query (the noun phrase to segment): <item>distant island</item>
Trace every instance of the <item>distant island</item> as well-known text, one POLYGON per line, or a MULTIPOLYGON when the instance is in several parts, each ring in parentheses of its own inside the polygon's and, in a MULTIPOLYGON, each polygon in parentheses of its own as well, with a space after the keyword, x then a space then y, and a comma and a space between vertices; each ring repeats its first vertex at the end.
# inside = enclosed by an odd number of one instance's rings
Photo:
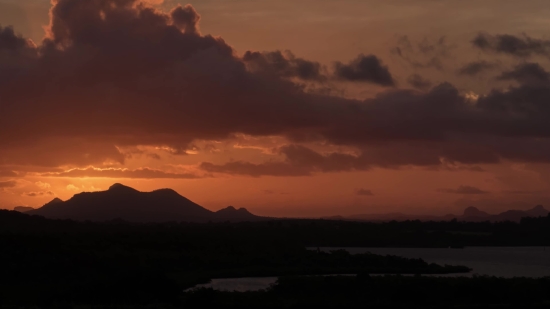
POLYGON ((538 205, 533 208, 528 210, 510 210, 497 214, 492 214, 482 211, 475 207, 469 207, 465 209, 462 215, 456 215, 450 214, 443 216, 415 215, 411 215, 400 213, 378 214, 362 214, 347 216, 336 216, 322 217, 322 219, 335 220, 358 221, 384 222, 393 221, 406 221, 410 220, 431 221, 449 221, 454 220, 472 222, 483 222, 487 221, 494 222, 510 221, 515 222, 520 222, 522 218, 531 217, 547 217, 550 212, 541 205, 538 205))
POLYGON ((127 186, 118 183, 113 185, 107 191, 91 192, 85 192, 77 194, 67 201, 56 198, 38 209, 19 207, 14 210, 31 215, 37 215, 52 219, 68 219, 80 221, 102 221, 119 220, 133 222, 223 222, 227 221, 234 222, 266 220, 266 218, 254 215, 244 208, 238 209, 231 206, 216 212, 211 211, 197 204, 182 196, 172 189, 161 189, 150 192, 142 192, 127 186))

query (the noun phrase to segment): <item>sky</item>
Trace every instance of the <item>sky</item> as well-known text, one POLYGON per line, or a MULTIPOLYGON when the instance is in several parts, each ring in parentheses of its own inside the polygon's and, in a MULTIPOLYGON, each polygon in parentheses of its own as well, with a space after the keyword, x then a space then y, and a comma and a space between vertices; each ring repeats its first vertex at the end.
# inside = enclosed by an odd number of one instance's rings
POLYGON ((457 214, 470 205, 494 213, 509 209, 527 209, 539 204, 550 205, 550 11, 547 0, 384 0, 207 0, 183 2, 171 0, 0 0, 0 208, 12 209, 16 206, 38 207, 57 197, 65 200, 79 192, 105 190, 115 182, 146 191, 169 187, 208 209, 217 210, 227 206, 244 207, 257 215, 301 217, 401 212, 411 214, 457 214))

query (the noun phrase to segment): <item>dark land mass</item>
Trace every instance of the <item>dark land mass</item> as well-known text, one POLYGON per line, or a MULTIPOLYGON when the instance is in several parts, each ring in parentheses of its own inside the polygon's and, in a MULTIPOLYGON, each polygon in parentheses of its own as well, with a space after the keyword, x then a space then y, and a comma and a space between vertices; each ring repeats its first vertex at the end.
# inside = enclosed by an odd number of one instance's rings
MULTIPOLYGON (((280 222, 275 221, 239 223, 183 223, 145 224, 116 221, 99 223, 64 220, 53 220, 12 211, 0 211, 0 266, 0 277, 4 283, 0 291, 0 299, 3 306, 57 306, 63 304, 79 305, 180 303, 185 289, 214 278, 301 275, 375 273, 410 274, 439 274, 469 272, 469 268, 462 266, 442 266, 415 259, 369 254, 352 255, 342 250, 327 252, 306 249, 304 240, 309 234, 293 235, 297 230, 316 231, 310 229, 316 222, 280 222)), ((321 223, 321 228, 336 231, 335 227, 321 223)))
POLYGON ((535 279, 521 278, 505 279, 490 277, 460 278, 438 278, 422 276, 411 277, 399 276, 370 276, 366 274, 359 274, 355 276, 335 276, 283 277, 272 287, 264 291, 247 292, 243 293, 215 291, 211 289, 201 289, 185 294, 182 305, 186 308, 201 308, 205 306, 211 308, 408 308, 548 308, 550 304, 550 278, 535 279))
MULTIPOLYGON (((367 303, 373 306, 412 308, 424 305, 440 308, 448 296, 448 305, 476 308, 514 304, 521 301, 528 305, 548 304, 546 294, 537 294, 548 288, 547 281, 534 279, 514 280, 476 278, 460 280, 416 277, 379 282, 375 288, 352 277, 340 279, 282 278, 278 286, 268 292, 227 293, 204 290, 188 293, 182 291, 213 278, 337 274, 439 274, 469 272, 468 267, 429 264, 421 260, 370 254, 352 255, 342 250, 324 252, 317 247, 445 247, 482 246, 550 246, 550 217, 524 218, 519 222, 462 222, 457 220, 434 222, 411 221, 399 222, 363 222, 320 220, 269 220, 242 222, 215 222, 206 223, 188 222, 138 223, 119 219, 100 222, 52 219, 13 211, 0 211, 0 277, 3 283, 0 289, 0 307, 74 307, 85 306, 195 308, 200 306, 238 308, 256 307, 271 308, 300 308, 305 307, 336 308, 357 307, 365 301, 364 291, 372 289, 378 295, 367 303), (459 294, 469 290, 468 286, 480 286, 481 291, 489 290, 493 294, 459 294), (418 298, 433 292, 433 303, 427 298, 418 298), (513 295, 514 288, 522 294, 513 295), (347 294, 339 291, 346 286, 347 294), (502 293, 502 301, 496 297, 502 293), (319 298, 313 297, 314 290, 319 298)), ((54 201, 50 208, 69 202, 54 201)), ((171 197, 174 193, 160 192, 171 197)), ((240 212, 229 208, 230 213, 240 212)))
POLYGON ((74 195, 71 199, 64 201, 57 198, 38 209, 27 211, 27 214, 38 215, 53 219, 67 219, 83 221, 101 221, 120 220, 134 222, 161 222, 176 221, 195 222, 224 221, 256 221, 268 219, 251 214, 245 209, 236 209, 230 206, 217 212, 212 212, 182 196, 172 189, 162 189, 151 192, 141 192, 121 184, 115 184, 106 191, 96 192, 85 192, 74 195))
POLYGON ((538 205, 533 208, 528 210, 510 210, 497 214, 490 214, 480 210, 475 207, 469 207, 465 209, 462 215, 456 215, 450 214, 443 216, 417 215, 411 215, 399 213, 377 214, 363 214, 347 216, 339 216, 323 217, 323 219, 334 220, 361 221, 383 222, 392 221, 408 221, 412 220, 429 221, 449 221, 453 220, 473 222, 482 222, 486 221, 497 222, 507 221, 520 222, 522 218, 531 217, 546 217, 550 212, 541 205, 538 205))

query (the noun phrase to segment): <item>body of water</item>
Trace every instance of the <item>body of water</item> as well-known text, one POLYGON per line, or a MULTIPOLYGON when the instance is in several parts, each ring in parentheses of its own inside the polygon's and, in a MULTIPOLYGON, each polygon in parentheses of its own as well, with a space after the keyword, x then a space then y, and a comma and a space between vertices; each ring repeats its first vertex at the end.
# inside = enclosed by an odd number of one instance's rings
POLYGON ((200 288, 211 288, 215 290, 224 291, 246 292, 247 291, 257 291, 269 288, 271 285, 276 283, 278 277, 259 277, 255 278, 239 278, 217 279, 212 279, 211 282, 204 284, 200 284, 188 290, 200 288))
POLYGON ((509 278, 514 277, 529 277, 534 278, 550 276, 550 248, 538 247, 466 247, 462 249, 428 248, 320 248, 325 251, 340 249, 344 249, 354 254, 369 252, 380 255, 393 255, 408 258, 420 258, 429 263, 434 263, 442 265, 463 265, 474 269, 469 275, 485 275, 509 278))
MULTIPOLYGON (((324 251, 343 249, 355 254, 369 252, 380 255, 392 255, 410 258, 420 258, 429 263, 434 263, 442 265, 463 265, 474 269, 471 273, 463 274, 432 275, 435 276, 462 276, 485 275, 509 278, 514 277, 527 277, 536 278, 550 276, 550 248, 536 247, 467 247, 462 249, 428 248, 319 248, 324 251)), ((198 285, 194 288, 204 287, 224 291, 235 291, 239 292, 263 290, 268 288, 277 281, 277 277, 263 277, 259 278, 243 278, 213 279, 210 283, 198 285)))

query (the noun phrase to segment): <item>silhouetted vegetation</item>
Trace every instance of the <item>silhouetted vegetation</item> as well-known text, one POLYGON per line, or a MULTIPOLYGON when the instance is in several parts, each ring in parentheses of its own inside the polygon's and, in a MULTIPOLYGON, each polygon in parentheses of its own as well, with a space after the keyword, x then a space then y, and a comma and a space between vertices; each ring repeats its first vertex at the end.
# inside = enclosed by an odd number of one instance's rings
POLYGON ((410 308, 545 308, 550 304, 550 278, 538 279, 517 278, 513 279, 503 279, 491 277, 460 278, 439 278, 420 276, 407 277, 403 276, 370 276, 365 273, 357 276, 338 276, 284 277, 279 279, 277 284, 266 291, 238 293, 216 291, 209 289, 200 289, 187 293, 183 299, 183 307, 188 308, 210 307, 215 308, 410 308))
POLYGON ((371 254, 352 255, 342 250, 329 253, 306 249, 301 240, 286 233, 278 233, 282 228, 277 224, 150 224, 130 224, 122 222, 97 223, 47 220, 40 217, 30 216, 12 212, 0 212, 0 263, 2 267, 0 277, 7 283, 0 291, 0 299, 7 304, 30 305, 53 305, 61 302, 90 304, 175 302, 184 289, 213 278, 230 277, 324 274, 354 274, 359 272, 380 273, 441 273, 468 272, 469 268, 458 266, 440 266, 419 260, 388 256, 384 257, 371 254))
MULTIPOLYGON (((469 271, 466 267, 428 264, 421 260, 368 254, 352 255, 340 250, 329 253, 305 248, 310 247, 412 246, 425 247, 479 245, 540 245, 549 243, 550 218, 525 219, 520 223, 410 222, 367 223, 314 220, 282 220, 248 223, 185 223, 139 224, 116 221, 101 223, 48 220, 41 217, 0 210, 0 277, 3 283, 0 292, 0 304, 4 306, 34 305, 53 306, 79 304, 101 305, 108 304, 190 304, 209 293, 214 293, 213 300, 249 298, 242 300, 252 306, 259 294, 228 294, 204 291, 181 298, 184 289, 214 278, 233 277, 371 273, 420 274, 455 273, 469 271)), ((286 297, 285 287, 295 281, 285 283, 269 293, 275 302, 286 297)), ((319 279, 292 279, 295 280, 312 280, 314 284, 329 284, 319 279)), ((431 281, 421 281, 418 288, 431 286, 431 281)), ((442 281, 442 288, 461 281, 442 281)), ((495 283, 507 285, 517 281, 499 281, 495 283)), ((349 283, 347 278, 340 282, 345 285, 349 283)), ((288 304, 301 304, 301 300, 288 304)), ((494 281, 482 281, 488 284, 494 281)))

